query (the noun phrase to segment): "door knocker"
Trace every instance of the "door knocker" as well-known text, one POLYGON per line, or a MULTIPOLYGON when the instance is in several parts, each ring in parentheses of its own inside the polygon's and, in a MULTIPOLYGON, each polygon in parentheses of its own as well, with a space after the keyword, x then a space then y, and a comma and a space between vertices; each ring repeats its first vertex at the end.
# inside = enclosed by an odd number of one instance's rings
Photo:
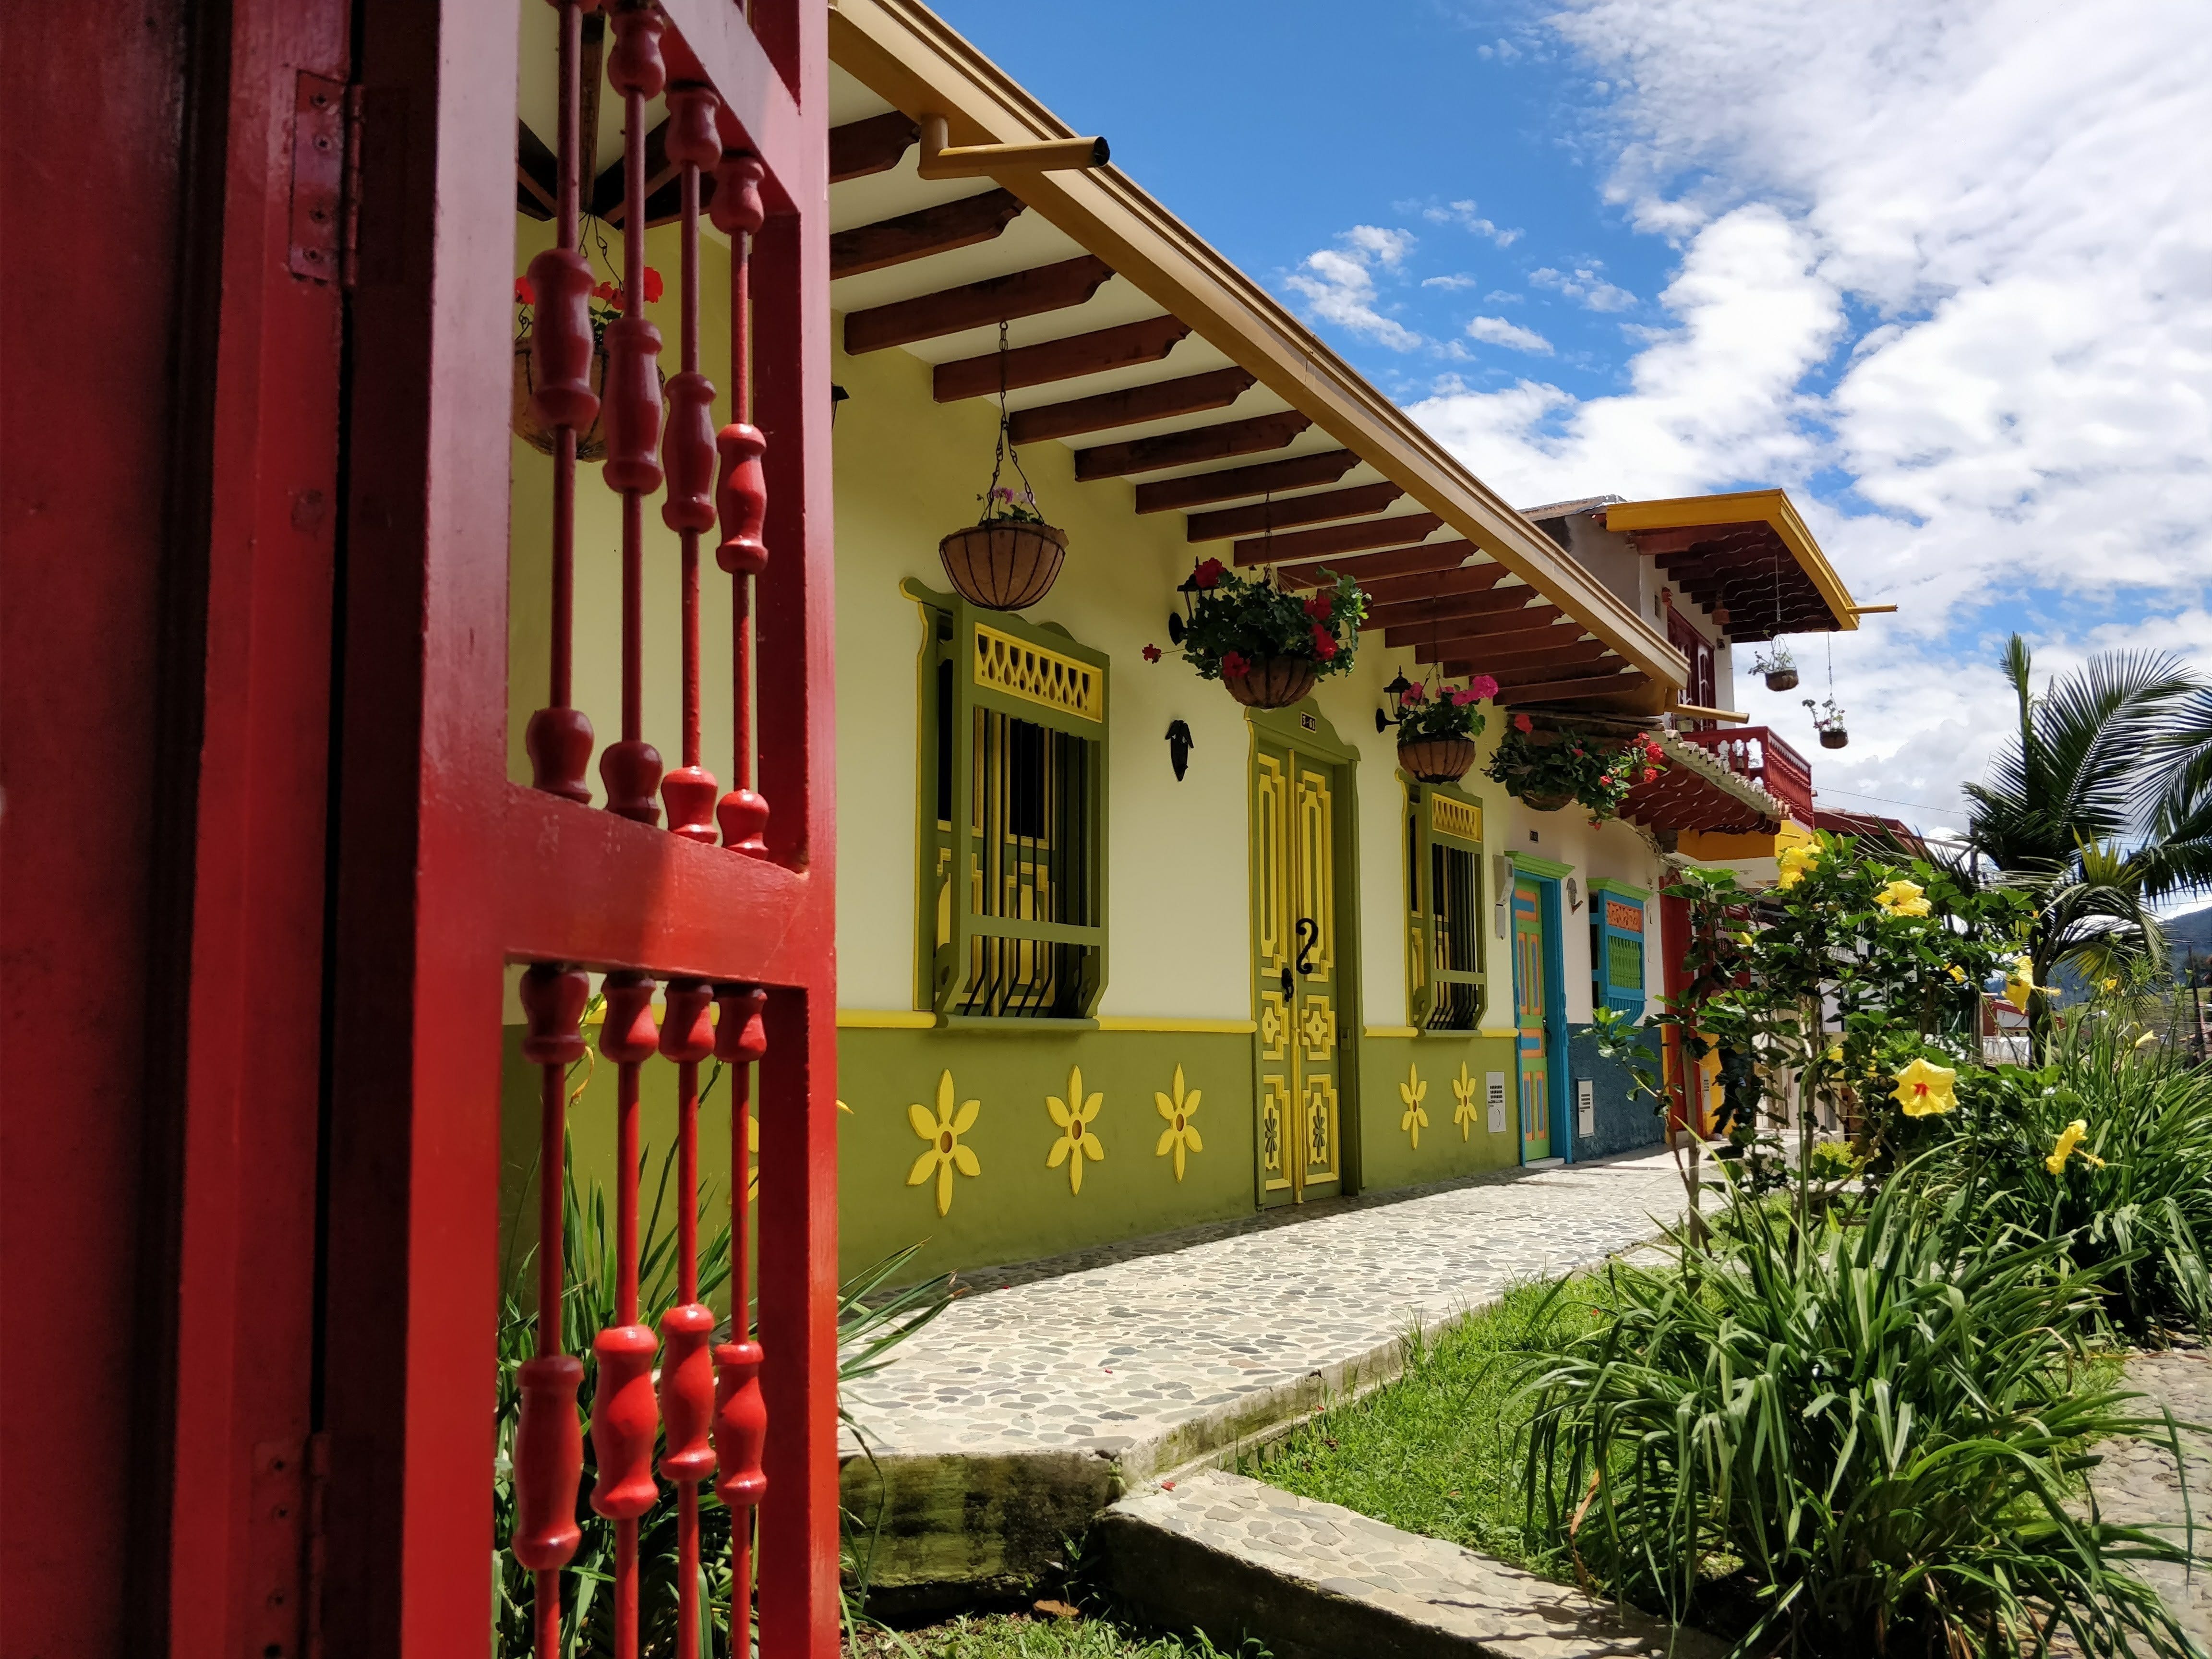
POLYGON ((1297 973, 1302 976, 1312 973, 1311 952, 1318 939, 1319 931, 1317 924, 1310 918, 1302 918, 1297 921, 1296 931, 1299 945, 1295 964, 1297 973))

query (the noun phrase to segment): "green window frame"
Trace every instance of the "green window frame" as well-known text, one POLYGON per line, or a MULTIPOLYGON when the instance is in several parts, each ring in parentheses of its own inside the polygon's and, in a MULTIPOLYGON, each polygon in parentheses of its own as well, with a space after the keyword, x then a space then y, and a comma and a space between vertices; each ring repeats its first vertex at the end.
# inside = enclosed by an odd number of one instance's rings
POLYGON ((1591 957, 1594 1001, 1634 1018, 1641 1016, 1645 1006, 1650 918, 1649 891, 1611 878, 1597 878, 1588 884, 1592 946, 1591 957))
POLYGON ((1421 1030, 1472 1031, 1479 1029, 1483 998, 1488 918, 1483 892, 1482 804, 1455 787, 1406 783, 1405 826, 1409 1024, 1421 1030))
POLYGON ((1091 1020, 1106 979, 1105 795, 1109 656, 1076 642, 1062 628, 981 608, 908 582, 902 590, 921 607, 926 629, 920 677, 918 1003, 951 1020, 1091 1020))

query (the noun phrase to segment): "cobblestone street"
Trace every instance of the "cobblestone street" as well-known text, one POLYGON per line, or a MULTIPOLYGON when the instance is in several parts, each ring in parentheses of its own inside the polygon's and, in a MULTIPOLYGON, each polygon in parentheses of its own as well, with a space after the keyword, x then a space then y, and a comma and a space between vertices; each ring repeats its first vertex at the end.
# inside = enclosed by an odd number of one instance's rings
MULTIPOLYGON (((2180 1528, 2185 1518, 2182 1491, 2170 1452, 2157 1445, 2123 1439, 2099 1447, 2106 1460, 2092 1474, 2092 1486, 2107 1518, 2129 1523, 2180 1528)), ((2212 1437, 2183 1436, 2188 1462, 2188 1504, 2198 1529, 2193 1547, 2200 1565, 2186 1576, 2179 1567, 2150 1567, 2143 1575, 2155 1584, 2198 1644, 2212 1652, 2212 1437)), ((2146 1406, 2164 1406, 2178 1421, 2212 1425, 2212 1351, 2197 1348, 2137 1355, 2126 1364, 2127 1384, 2149 1396, 2146 1406)))

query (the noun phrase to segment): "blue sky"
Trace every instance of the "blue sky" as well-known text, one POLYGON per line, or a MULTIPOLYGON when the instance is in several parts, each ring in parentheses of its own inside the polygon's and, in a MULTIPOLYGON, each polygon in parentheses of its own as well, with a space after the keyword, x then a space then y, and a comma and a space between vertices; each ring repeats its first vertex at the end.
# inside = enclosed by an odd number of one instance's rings
MULTIPOLYGON (((1958 823, 1958 782, 1976 776, 2011 718, 1993 658, 2009 629, 2027 633, 2041 667, 2061 669, 2101 648, 2163 648, 2212 668, 2212 6, 2159 0, 2057 9, 2035 0, 1838 7, 1829 0, 1575 0, 1565 5, 1127 0, 1112 9, 938 0, 951 22, 1079 130, 1106 134, 1118 164, 1286 302, 1516 504, 1611 489, 1635 497, 1774 483, 1788 486, 1856 594, 1905 608, 1833 641, 1836 696, 1851 713, 1852 748, 1820 757, 1815 780, 1839 806, 1894 801, 1929 829, 1958 823)), ((1806 712, 1757 689, 1741 703, 1807 748, 1806 712)), ((1825 692, 1828 641, 1808 641, 1797 655, 1825 692)))

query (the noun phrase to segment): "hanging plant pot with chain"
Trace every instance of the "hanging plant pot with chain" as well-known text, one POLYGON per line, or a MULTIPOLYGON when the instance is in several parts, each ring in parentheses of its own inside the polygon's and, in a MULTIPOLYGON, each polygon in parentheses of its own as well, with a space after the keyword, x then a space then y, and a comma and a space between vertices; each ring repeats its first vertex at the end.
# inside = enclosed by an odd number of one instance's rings
POLYGON ((953 588, 969 603, 993 611, 1019 611, 1042 600, 1055 583, 1066 556, 1066 532, 1045 521, 1011 437, 1005 373, 1008 325, 1000 324, 1000 420, 993 471, 978 522, 946 534, 939 542, 940 562, 953 588), (1001 472, 1010 461, 1022 484, 1019 489, 1000 483, 1001 472))
MULTIPOLYGON (((1247 707, 1265 709, 1287 708, 1307 697, 1320 678, 1349 671, 1368 599, 1351 579, 1338 577, 1305 594, 1279 585, 1271 568, 1249 579, 1232 573, 1217 558, 1198 563, 1178 591, 1184 598, 1188 614, 1170 617, 1170 637, 1201 678, 1219 680, 1235 701, 1247 707)), ((1142 653, 1149 662, 1162 659, 1158 646, 1146 645, 1142 653)))
POLYGON ((1384 691, 1396 702, 1396 714, 1377 710, 1377 732, 1396 726, 1399 767, 1416 781, 1432 785, 1456 782, 1472 769, 1477 754, 1474 738, 1486 728, 1486 718, 1475 705, 1498 694, 1497 681, 1488 675, 1475 675, 1466 687, 1454 689, 1431 684, 1411 684, 1400 674, 1384 691))
MULTIPOLYGON (((532 335, 537 297, 529 276, 515 277, 514 298, 518 309, 517 332, 514 343, 510 420, 511 430, 540 453, 550 455, 556 450, 555 429, 540 420, 534 405, 535 384, 532 335)), ((589 386, 595 397, 603 397, 607 360, 605 339, 606 327, 625 312, 626 298, 618 284, 608 280, 592 289, 587 302, 594 346, 588 372, 589 386)), ((584 462, 603 461, 608 451, 599 415, 595 414, 589 426, 577 432, 576 459, 584 462)), ((660 272, 648 264, 644 271, 643 296, 647 303, 659 301, 664 289, 660 272)))

